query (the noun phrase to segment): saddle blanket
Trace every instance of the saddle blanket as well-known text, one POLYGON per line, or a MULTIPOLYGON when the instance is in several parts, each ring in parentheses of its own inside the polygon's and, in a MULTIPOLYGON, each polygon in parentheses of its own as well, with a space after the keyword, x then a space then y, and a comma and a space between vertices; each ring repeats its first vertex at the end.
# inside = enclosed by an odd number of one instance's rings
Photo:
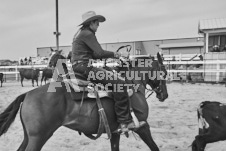
MULTIPOLYGON (((94 92, 94 88, 92 87, 86 86, 88 85, 80 86, 76 84, 78 83, 74 83, 73 80, 65 80, 63 81, 64 83, 69 85, 71 90, 71 95, 73 99, 73 100, 77 101, 81 101, 83 97, 84 100, 90 98, 96 98, 96 96, 94 92)), ((105 91, 101 90, 103 91, 98 91, 99 98, 110 97, 108 98, 113 98, 112 93, 112 92, 105 91)))

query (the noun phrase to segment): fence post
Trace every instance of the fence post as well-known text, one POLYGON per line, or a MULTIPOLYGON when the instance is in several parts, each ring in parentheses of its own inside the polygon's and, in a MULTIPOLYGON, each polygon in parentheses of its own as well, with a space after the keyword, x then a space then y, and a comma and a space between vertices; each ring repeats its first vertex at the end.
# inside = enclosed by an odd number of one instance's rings
POLYGON ((18 73, 18 68, 17 67, 18 67, 17 64, 15 69, 16 69, 16 81, 18 81, 18 74, 17 71, 18 73))
MULTIPOLYGON (((4 74, 5 78, 4 80, 6 83, 6 74, 4 74)), ((4 73, 6 70, 6 68, 4 68, 4 73)), ((3 76, 3 78, 4 78, 4 77, 3 76)))
POLYGON ((216 80, 217 84, 220 80, 220 74, 219 69, 220 71, 220 65, 219 60, 217 60, 216 69, 217 69, 216 78, 216 80))

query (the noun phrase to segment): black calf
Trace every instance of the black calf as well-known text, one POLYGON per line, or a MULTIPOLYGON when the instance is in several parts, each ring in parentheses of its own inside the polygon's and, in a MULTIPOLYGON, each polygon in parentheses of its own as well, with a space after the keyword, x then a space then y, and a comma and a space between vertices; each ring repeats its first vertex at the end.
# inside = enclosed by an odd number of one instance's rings
POLYGON ((192 151, 204 151, 206 144, 224 140, 226 140, 226 104, 223 104, 219 102, 211 102, 208 101, 200 103, 199 107, 197 111, 198 115, 199 127, 199 135, 196 136, 195 139, 192 144, 192 151))

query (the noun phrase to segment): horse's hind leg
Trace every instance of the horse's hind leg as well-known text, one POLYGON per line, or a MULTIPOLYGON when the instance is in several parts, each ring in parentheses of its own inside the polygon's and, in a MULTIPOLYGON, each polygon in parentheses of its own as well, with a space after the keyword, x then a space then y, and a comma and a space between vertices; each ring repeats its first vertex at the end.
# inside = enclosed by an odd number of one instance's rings
POLYGON ((112 137, 110 141, 111 143, 111 151, 119 151, 119 147, 120 135, 115 133, 112 133, 112 137))
POLYGON ((43 146, 46 142, 52 135, 51 136, 47 136, 43 133, 44 134, 40 134, 29 136, 28 135, 29 142, 28 140, 28 144, 25 151, 39 151, 41 150, 43 146))
POLYGON ((148 124, 146 124, 146 125, 138 129, 136 132, 141 138, 148 146, 151 150, 152 151, 159 151, 159 149, 153 139, 151 135, 151 133, 150 128, 148 124))
POLYGON ((22 143, 17 151, 25 151, 26 147, 28 143, 28 137, 24 124, 23 120, 21 116, 21 115, 20 113, 20 118, 22 123, 24 134, 24 139, 22 143))

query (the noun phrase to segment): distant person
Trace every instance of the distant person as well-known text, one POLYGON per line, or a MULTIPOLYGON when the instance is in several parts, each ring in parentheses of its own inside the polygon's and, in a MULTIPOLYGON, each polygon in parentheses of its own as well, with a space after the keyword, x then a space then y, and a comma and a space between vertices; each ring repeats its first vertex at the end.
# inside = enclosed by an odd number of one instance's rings
POLYGON ((164 57, 162 52, 161 55, 162 59, 164 62, 164 57))
POLYGON ((203 55, 199 54, 198 56, 201 62, 202 60, 203 62, 203 55))
MULTIPOLYGON (((176 72, 172 72, 173 78, 174 80, 174 77, 180 77, 177 72, 175 73, 176 72)), ((176 68, 176 64, 172 64, 171 66, 170 64, 170 68, 173 70, 177 69, 176 68)), ((172 56, 172 61, 176 61, 175 56, 172 56)))
POLYGON ((27 57, 25 57, 24 62, 25 65, 27 65, 27 61, 28 61, 27 57))
MULTIPOLYGON (((176 64, 172 64, 172 69, 176 69, 176 64)), ((173 56, 172 59, 172 61, 176 61, 175 56, 173 56)))
POLYGON ((20 59, 20 65, 24 65, 23 59, 20 59))
POLYGON ((225 44, 222 50, 224 52, 226 52, 226 44, 225 44))
POLYGON ((31 65, 32 63, 32 59, 33 58, 29 57, 28 64, 31 65))
POLYGON ((213 52, 220 52, 219 46, 218 45, 214 45, 213 48, 213 52))

